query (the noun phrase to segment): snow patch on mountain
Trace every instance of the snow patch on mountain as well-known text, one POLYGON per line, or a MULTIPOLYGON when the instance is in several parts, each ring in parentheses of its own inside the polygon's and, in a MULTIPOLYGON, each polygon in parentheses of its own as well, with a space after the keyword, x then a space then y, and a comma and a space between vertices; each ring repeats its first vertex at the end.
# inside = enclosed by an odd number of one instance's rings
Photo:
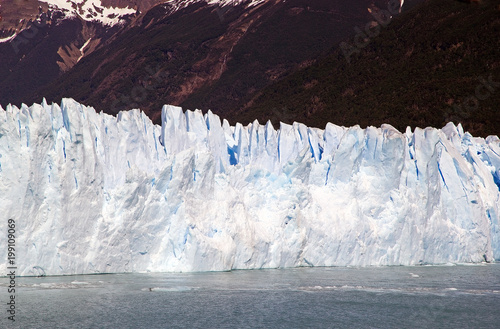
POLYGON ((78 16, 87 21, 97 21, 105 25, 111 26, 121 22, 123 20, 123 16, 136 14, 136 10, 128 7, 124 8, 110 7, 103 6, 100 0, 39 0, 49 4, 49 8, 63 11, 68 16, 66 17, 78 16))
MULTIPOLYGON (((388 124, 379 128, 341 127, 328 123, 324 129, 311 128, 299 123, 282 124, 277 131, 270 122, 231 126, 212 112, 186 111, 174 106, 163 106, 161 126, 154 125, 146 115, 138 110, 121 112, 115 118, 69 99, 60 104, 0 108, 0 232, 7 232, 7 219, 16 220, 16 265, 21 275, 36 275, 42 269, 47 275, 124 272, 204 271, 307 266, 349 266, 472 263, 500 259, 500 140, 495 136, 477 139, 451 123, 442 129, 427 128, 401 133, 388 124)), ((7 234, 0 236, 0 253, 7 254, 7 234)), ((8 271, 5 259, 0 262, 0 271, 8 271)))
MULTIPOLYGON (((127 15, 132 15, 136 14, 136 9, 130 8, 107 7, 102 4, 101 0, 41 0, 41 1, 49 4, 49 8, 61 11, 65 13, 67 17, 71 17, 78 16, 87 21, 97 21, 103 24, 103 25, 112 26, 123 21, 123 17, 127 15)), ((204 2, 210 5, 216 5, 221 7, 230 6, 236 6, 244 4, 248 7, 255 6, 268 0, 181 0, 166 0, 164 4, 169 5, 174 12, 195 3, 204 2)))
POLYGON ((0 38, 0 43, 4 43, 9 42, 15 38, 17 34, 15 32, 12 36, 4 38, 0 38))

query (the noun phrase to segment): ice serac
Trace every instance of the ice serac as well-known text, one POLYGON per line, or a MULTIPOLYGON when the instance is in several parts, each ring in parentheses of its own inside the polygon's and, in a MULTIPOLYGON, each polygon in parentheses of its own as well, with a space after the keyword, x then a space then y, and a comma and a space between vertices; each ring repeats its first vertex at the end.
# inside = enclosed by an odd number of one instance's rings
MULTIPOLYGON (((388 124, 378 128, 343 127, 327 124, 324 130, 308 127, 302 124, 281 124, 277 131, 270 122, 231 126, 212 112, 186 111, 172 105, 162 108, 162 126, 157 126, 139 110, 120 112, 117 117, 106 115, 67 98, 60 104, 0 108, 0 215, 0 253, 7 254, 7 221, 10 217, 16 221, 16 257, 18 272, 24 275, 37 275, 43 270, 48 275, 122 272, 203 271, 306 266, 346 266, 472 263, 500 259, 499 193, 500 185, 500 140, 495 136, 477 139, 451 123, 442 129, 408 129, 404 135, 388 124)), ((6 274, 7 266, 5 257, 0 263, 0 271, 6 274)))

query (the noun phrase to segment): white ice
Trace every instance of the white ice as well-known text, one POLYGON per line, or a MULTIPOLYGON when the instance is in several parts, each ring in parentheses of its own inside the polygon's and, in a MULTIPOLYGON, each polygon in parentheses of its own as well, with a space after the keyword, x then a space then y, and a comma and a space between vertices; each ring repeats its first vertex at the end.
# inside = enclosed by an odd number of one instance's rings
POLYGON ((0 273, 7 273, 7 219, 16 220, 16 262, 18 274, 35 275, 43 269, 46 275, 125 272, 200 271, 308 266, 349 266, 475 263, 500 259, 499 201, 500 171, 500 140, 495 136, 477 139, 451 123, 442 129, 409 129, 403 134, 387 124, 379 128, 341 127, 328 123, 323 131, 298 123, 281 125, 277 131, 270 123, 231 126, 212 112, 186 111, 172 105, 162 108, 162 126, 157 126, 140 110, 121 112, 115 118, 68 99, 60 104, 0 108, 0 255, 0 273))
POLYGON ((112 26, 122 21, 123 16, 135 14, 136 10, 128 7, 124 8, 112 7, 107 7, 102 5, 101 0, 39 0, 42 2, 48 3, 51 7, 65 12, 68 17, 74 16, 78 16, 87 21, 97 21, 105 25, 112 26))

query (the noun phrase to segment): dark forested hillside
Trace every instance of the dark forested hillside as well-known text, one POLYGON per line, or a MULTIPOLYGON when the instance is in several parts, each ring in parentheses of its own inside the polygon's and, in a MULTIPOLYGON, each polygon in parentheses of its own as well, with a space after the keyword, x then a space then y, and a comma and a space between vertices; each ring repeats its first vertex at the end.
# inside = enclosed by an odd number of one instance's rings
MULTIPOLYGON (((49 101, 59 102, 62 97, 72 97, 95 108, 112 114, 135 107, 142 108, 154 121, 159 122, 161 106, 166 103, 213 111, 232 120, 237 119, 235 111, 244 107, 256 97, 260 90, 325 56, 332 47, 353 33, 354 27, 365 23, 371 17, 367 10, 373 4, 372 0, 358 0, 347 2, 343 0, 269 0, 257 6, 248 8, 244 5, 219 7, 199 2, 172 13, 172 8, 168 3, 159 5, 140 15, 92 53, 82 58, 76 65, 53 81, 38 88, 22 89, 18 85, 11 87, 22 91, 22 95, 3 95, 0 104, 40 102, 43 96, 49 101)), ((386 6, 386 1, 376 1, 380 7, 386 6)), ((17 74, 17 78, 30 75, 17 74)))
MULTIPOLYGON (((410 11, 395 17, 390 25, 380 27, 380 34, 372 37, 365 35, 348 38, 324 59, 290 76, 268 88, 249 106, 238 114, 238 119, 247 122, 255 118, 292 121, 300 121, 313 126, 322 126, 329 121, 341 125, 378 126, 383 123, 389 123, 404 131, 406 126, 429 126, 442 127, 447 121, 461 122, 467 130, 476 135, 500 134, 500 1, 486 0, 471 3, 453 0, 429 0, 410 11)), ((376 28, 371 29, 375 35, 376 28)))
POLYGON ((500 134, 500 118, 498 114, 500 98, 500 0, 461 1, 455 0, 406 0, 401 14, 398 0, 355 0, 268 0, 255 7, 208 5, 205 1, 194 2, 177 11, 175 3, 160 4, 129 19, 127 24, 108 29, 77 18, 70 20, 50 16, 50 24, 40 29, 18 53, 12 52, 12 44, 0 42, 0 105, 40 102, 43 97, 58 103, 64 97, 70 97, 110 114, 133 108, 141 108, 158 124, 162 104, 180 105, 190 109, 211 110, 234 123, 271 120, 275 123, 299 121, 312 126, 323 127, 327 121, 342 125, 378 126, 386 122, 403 131, 406 127, 444 126, 448 121, 460 122, 474 135, 500 134))

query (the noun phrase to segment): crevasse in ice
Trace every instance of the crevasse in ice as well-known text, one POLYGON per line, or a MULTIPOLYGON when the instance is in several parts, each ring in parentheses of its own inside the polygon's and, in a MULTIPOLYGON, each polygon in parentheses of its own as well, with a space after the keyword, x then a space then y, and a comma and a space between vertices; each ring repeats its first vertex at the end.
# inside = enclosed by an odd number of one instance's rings
MULTIPOLYGON (((211 112, 185 111, 175 106, 163 106, 161 127, 153 124, 147 116, 138 110, 122 112, 115 117, 95 111, 70 99, 64 99, 60 104, 0 108, 0 232, 0 253, 7 255, 7 219, 16 220, 16 260, 19 274, 32 275, 44 270, 47 275, 121 272, 202 271, 307 266, 351 266, 462 263, 500 260, 499 196, 500 176, 500 142, 498 137, 476 138, 451 123, 442 129, 409 129, 403 134, 387 124, 378 128, 340 127, 328 123, 323 131, 300 124, 281 124, 278 130, 269 123, 231 126, 211 112)), ((6 257, 1 257, 0 272, 5 273, 8 265, 6 257)))

